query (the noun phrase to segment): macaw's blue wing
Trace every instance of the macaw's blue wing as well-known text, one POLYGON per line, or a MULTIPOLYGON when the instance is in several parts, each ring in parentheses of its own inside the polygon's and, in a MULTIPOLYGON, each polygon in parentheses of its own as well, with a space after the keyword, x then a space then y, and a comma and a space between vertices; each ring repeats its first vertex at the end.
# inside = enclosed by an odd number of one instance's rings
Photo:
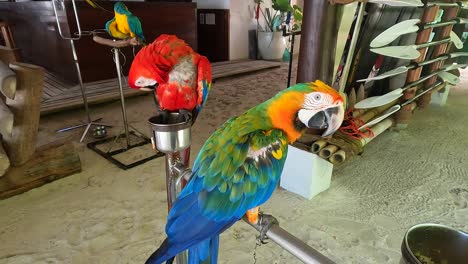
POLYGON ((261 124, 253 125, 248 117, 244 115, 237 118, 233 118, 211 136, 204 145, 195 162, 192 178, 178 197, 169 214, 166 227, 167 239, 160 248, 151 257, 147 263, 162 263, 185 249, 189 249, 189 263, 199 263, 210 258, 212 263, 216 263, 217 259, 218 235, 239 220, 248 210, 264 203, 271 195, 276 187, 283 168, 287 152, 287 141, 284 132, 277 130, 264 131, 260 129, 261 124))
POLYGON ((127 22, 132 33, 134 34, 140 39, 144 41, 145 41, 145 37, 144 37, 142 28, 140 20, 135 16, 131 14, 129 15, 127 15, 127 22))

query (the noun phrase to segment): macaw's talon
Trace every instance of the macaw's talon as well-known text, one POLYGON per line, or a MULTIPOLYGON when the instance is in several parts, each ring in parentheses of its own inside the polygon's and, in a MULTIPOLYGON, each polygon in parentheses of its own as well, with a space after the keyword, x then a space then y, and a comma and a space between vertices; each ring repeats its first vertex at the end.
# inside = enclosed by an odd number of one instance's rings
POLYGON ((258 241, 262 244, 267 244, 268 236, 266 235, 270 228, 274 225, 278 225, 279 223, 277 219, 271 215, 265 214, 261 213, 260 211, 259 216, 260 234, 257 238, 258 241))
POLYGON ((177 121, 178 122, 180 123, 185 122, 190 119, 191 114, 190 113, 189 111, 185 109, 181 109, 180 111, 179 109, 179 115, 177 121))
POLYGON ((259 213, 259 207, 256 207, 251 209, 246 212, 246 216, 250 224, 254 225, 258 223, 259 213))

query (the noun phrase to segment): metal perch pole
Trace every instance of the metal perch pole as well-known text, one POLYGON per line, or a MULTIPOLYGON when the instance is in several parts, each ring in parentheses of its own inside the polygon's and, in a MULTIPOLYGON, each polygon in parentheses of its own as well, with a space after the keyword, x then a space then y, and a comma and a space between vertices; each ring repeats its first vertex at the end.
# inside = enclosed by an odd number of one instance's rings
MULTIPOLYGON (((72 130, 78 128, 87 126, 86 127, 79 141, 82 142, 86 136, 92 126, 111 126, 105 124, 97 123, 101 118, 97 119, 93 121, 91 118, 86 94, 83 82, 79 63, 74 43, 75 40, 79 40, 82 35, 80 24, 76 7, 75 0, 72 1, 73 8, 78 31, 77 37, 71 37, 64 36, 61 28, 56 5, 55 0, 52 0, 52 3, 56 20, 58 30, 60 35, 62 39, 66 40, 70 40, 72 51, 73 58, 77 71, 77 75, 79 83, 86 115, 87 119, 87 123, 85 123, 64 128, 57 130, 57 132, 64 132, 72 130)), ((65 10, 64 2, 62 0, 62 10, 65 10)))
MULTIPOLYGON (((153 147, 166 154, 166 173, 167 187, 168 207, 169 209, 182 189, 186 181, 190 179, 192 172, 188 166, 189 162, 189 150, 191 143, 191 126, 192 122, 190 118, 181 122, 177 122, 179 113, 171 113, 168 121, 164 120, 159 116, 150 117, 149 122, 152 129, 152 137, 153 147)), ((252 225, 256 230, 261 231, 274 242, 305 263, 320 263, 328 264, 335 263, 325 256, 282 228, 277 224, 267 224, 275 221, 263 221, 256 225, 252 225)), ((186 251, 176 257, 177 264, 187 264, 187 259, 186 251)), ((274 217, 269 215, 263 215, 262 219, 267 220, 274 220, 274 217)))

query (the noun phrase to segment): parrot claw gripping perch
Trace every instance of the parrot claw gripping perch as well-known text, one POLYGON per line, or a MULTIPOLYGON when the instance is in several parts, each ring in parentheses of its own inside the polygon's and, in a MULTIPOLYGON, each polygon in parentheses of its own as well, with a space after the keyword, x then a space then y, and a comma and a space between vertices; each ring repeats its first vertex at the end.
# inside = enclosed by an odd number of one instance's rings
POLYGON ((259 215, 259 219, 258 224, 260 228, 260 233, 258 237, 257 235, 257 241, 258 241, 262 244, 267 244, 268 242, 267 243, 268 238, 267 233, 271 228, 272 226, 279 225, 279 221, 274 217, 271 215, 260 212, 259 215))

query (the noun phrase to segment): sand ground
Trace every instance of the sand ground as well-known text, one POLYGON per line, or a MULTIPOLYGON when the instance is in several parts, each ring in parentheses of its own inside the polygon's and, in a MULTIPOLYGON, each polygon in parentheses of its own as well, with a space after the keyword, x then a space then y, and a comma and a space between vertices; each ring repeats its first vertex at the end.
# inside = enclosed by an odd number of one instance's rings
MULTIPOLYGON (((463 83, 453 90, 446 107, 433 106, 424 111, 417 111, 414 120, 406 130, 386 132, 367 146, 363 155, 350 160, 335 169, 330 189, 309 201, 279 188, 262 210, 276 216, 283 227, 338 263, 398 263, 400 256, 400 243, 407 228, 420 222, 432 222, 445 224, 468 231, 468 129, 468 72, 464 72, 463 83)), ((164 159, 160 158, 126 171, 119 169, 78 142, 81 131, 59 134, 53 132, 60 127, 77 123, 83 117, 83 112, 75 111, 42 117, 39 138, 39 144, 71 136, 79 153, 84 171, 0 202, 0 264, 33 263, 142 263, 164 238, 166 212, 164 178, 164 159)), ((285 87, 287 69, 283 68, 216 81, 206 107, 193 130, 192 157, 196 154, 204 141, 217 127, 231 116, 236 115, 270 97, 285 87)), ((257 263, 300 263, 273 243, 255 248, 255 234, 249 226, 239 222, 221 236, 220 263, 254 263, 254 253, 257 263)), ((146 121, 153 113, 153 103, 150 95, 127 100, 129 118, 135 127, 150 134, 146 121)), ((122 118, 118 102, 92 108, 95 117, 103 117, 106 123, 118 124, 122 118)), ((109 132, 116 133, 122 128, 114 128, 109 132)))

